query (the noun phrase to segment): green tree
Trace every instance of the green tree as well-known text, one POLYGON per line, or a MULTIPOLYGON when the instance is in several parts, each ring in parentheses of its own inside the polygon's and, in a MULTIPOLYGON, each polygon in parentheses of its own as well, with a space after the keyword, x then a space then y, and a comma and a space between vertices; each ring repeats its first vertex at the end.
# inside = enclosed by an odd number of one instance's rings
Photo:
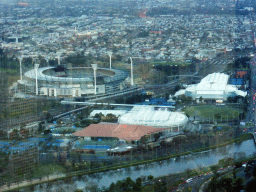
POLYGON ((214 165, 210 166, 211 171, 215 174, 216 174, 220 167, 218 166, 220 165, 214 165))
POLYGON ((233 184, 233 192, 239 192, 244 189, 244 179, 239 177, 239 178, 236 179, 233 184))
POLYGON ((46 117, 45 117, 47 121, 47 122, 51 122, 52 120, 52 116, 48 111, 46 114, 46 117))
POLYGON ((234 98, 232 97, 228 97, 227 100, 228 103, 233 103, 234 102, 234 98))
POLYGON ((108 188, 109 192, 113 192, 116 191, 116 185, 112 182, 110 185, 109 190, 108 188))
POLYGON ((233 181, 232 183, 232 178, 221 178, 219 182, 219 190, 223 190, 224 192, 224 190, 228 192, 232 192, 232 187, 233 181))
POLYGON ((152 181, 154 178, 154 176, 150 175, 148 176, 148 180, 152 181))
POLYGON ((101 121, 101 117, 104 115, 102 113, 99 113, 95 114, 94 118, 100 119, 98 120, 101 121))
POLYGON ((85 188, 86 191, 89 192, 98 192, 99 190, 98 186, 96 182, 89 182, 85 188))
POLYGON ((141 192, 142 190, 142 179, 141 178, 137 178, 134 185, 133 186, 133 191, 136 192, 141 192))
POLYGON ((155 191, 164 192, 168 191, 167 190, 166 182, 161 180, 160 180, 156 181, 156 182, 154 186, 155 191))
POLYGON ((181 88, 181 87, 178 83, 174 88, 174 92, 176 92, 180 90, 181 88))
POLYGON ((129 177, 127 177, 124 183, 124 185, 123 185, 125 190, 128 191, 132 191, 134 185, 134 181, 129 177))
POLYGON ((159 133, 155 133, 154 136, 154 140, 156 141, 160 138, 160 134, 159 133))
POLYGON ((44 131, 43 122, 40 122, 38 128, 38 132, 40 133, 44 131))
POLYGON ((214 116, 216 120, 217 118, 217 120, 221 119, 221 115, 218 113, 217 112, 214 116))
POLYGON ((208 191, 212 192, 216 192, 216 191, 218 188, 218 182, 216 178, 215 178, 213 179, 212 179, 208 185, 207 190, 208 191))
POLYGON ((192 172, 193 171, 189 168, 187 168, 186 170, 185 168, 185 173, 186 173, 189 178, 190 176, 192 172))

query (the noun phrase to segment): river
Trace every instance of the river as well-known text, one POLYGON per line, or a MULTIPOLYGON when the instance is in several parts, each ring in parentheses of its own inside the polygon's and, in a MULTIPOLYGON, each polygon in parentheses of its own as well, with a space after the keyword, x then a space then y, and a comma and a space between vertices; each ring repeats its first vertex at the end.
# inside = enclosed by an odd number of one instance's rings
POLYGON ((181 172, 187 169, 193 169, 198 168, 204 166, 209 166, 218 163, 219 160, 228 157, 232 157, 240 152, 247 156, 251 155, 256 153, 256 146, 253 140, 242 141, 244 142, 229 145, 219 148, 203 152, 195 153, 190 155, 184 156, 177 158, 172 158, 161 162, 157 162, 146 165, 141 165, 137 167, 134 167, 101 173, 93 174, 89 176, 87 175, 80 177, 81 178, 76 177, 72 178, 72 183, 65 183, 62 181, 58 181, 49 186, 46 184, 38 185, 32 190, 37 192, 48 191, 73 191, 77 188, 82 189, 91 181, 96 183, 100 187, 104 186, 108 187, 111 183, 120 180, 130 177, 134 180, 143 175, 147 176, 152 175, 156 177, 167 175, 169 174, 181 172))

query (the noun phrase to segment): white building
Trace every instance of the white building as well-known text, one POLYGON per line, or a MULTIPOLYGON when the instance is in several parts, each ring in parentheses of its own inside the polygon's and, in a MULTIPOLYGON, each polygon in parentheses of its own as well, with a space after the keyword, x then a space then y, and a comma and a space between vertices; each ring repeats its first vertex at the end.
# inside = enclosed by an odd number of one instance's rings
POLYGON ((232 97, 239 96, 245 97, 248 93, 237 89, 237 87, 233 85, 228 84, 229 76, 229 75, 222 73, 212 73, 203 78, 200 83, 196 84, 188 85, 187 89, 182 89, 175 93, 175 97, 182 95, 184 95, 192 97, 193 99, 198 101, 201 96, 203 100, 204 99, 208 99, 223 100, 227 100, 228 97, 232 97))
POLYGON ((157 127, 158 128, 170 128, 171 131, 175 130, 180 131, 180 129, 184 128, 188 120, 187 116, 181 113, 177 112, 172 112, 167 109, 169 108, 159 106, 143 105, 137 105, 139 106, 135 106, 129 111, 123 115, 118 119, 118 123, 123 124, 140 125, 157 127))

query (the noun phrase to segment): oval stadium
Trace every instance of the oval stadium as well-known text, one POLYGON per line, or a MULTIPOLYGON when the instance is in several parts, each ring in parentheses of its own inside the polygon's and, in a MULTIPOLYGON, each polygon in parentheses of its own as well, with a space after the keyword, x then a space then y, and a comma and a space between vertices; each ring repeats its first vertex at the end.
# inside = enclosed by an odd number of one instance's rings
MULTIPOLYGON (((19 85, 19 90, 24 93, 29 94, 34 94, 43 96, 58 97, 79 97, 88 95, 95 94, 94 77, 94 72, 93 68, 89 67, 67 67, 59 65, 55 67, 45 67, 36 69, 36 68, 28 71, 24 73, 23 79, 18 81, 19 85), (36 78, 38 83, 38 93, 36 93, 36 78)), ((101 68, 96 69, 96 94, 103 94, 121 90, 126 87, 125 83, 125 79, 128 77, 128 73, 120 70, 115 69, 101 68)))

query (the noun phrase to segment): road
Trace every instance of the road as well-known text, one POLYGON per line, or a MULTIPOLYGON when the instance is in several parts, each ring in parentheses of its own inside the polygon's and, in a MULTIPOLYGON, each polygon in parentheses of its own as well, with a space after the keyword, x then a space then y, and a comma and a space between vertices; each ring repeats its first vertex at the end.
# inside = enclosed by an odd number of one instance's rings
MULTIPOLYGON (((185 182, 181 184, 177 187, 172 189, 168 191, 170 192, 184 191, 184 189, 191 188, 191 190, 192 192, 196 192, 200 191, 199 189, 203 183, 209 181, 214 174, 211 172, 207 173, 205 173, 205 174, 192 177, 191 176, 192 180, 189 182, 185 182)), ((226 168, 222 168, 218 170, 218 173, 222 175, 228 173, 226 172, 230 172, 233 168, 234 167, 230 167, 226 168)))
MULTIPOLYGON (((255 123, 255 110, 256 104, 255 106, 256 89, 256 53, 254 53, 254 57, 251 63, 250 62, 251 74, 251 87, 249 91, 248 92, 248 96, 249 104, 246 119, 246 121, 250 121, 253 122, 253 126, 255 123)), ((255 39, 255 35, 254 22, 252 18, 252 15, 250 15, 251 27, 252 32, 253 36, 253 39, 255 39)), ((255 45, 255 43, 253 43, 254 48, 254 52, 256 50, 255 45)))

